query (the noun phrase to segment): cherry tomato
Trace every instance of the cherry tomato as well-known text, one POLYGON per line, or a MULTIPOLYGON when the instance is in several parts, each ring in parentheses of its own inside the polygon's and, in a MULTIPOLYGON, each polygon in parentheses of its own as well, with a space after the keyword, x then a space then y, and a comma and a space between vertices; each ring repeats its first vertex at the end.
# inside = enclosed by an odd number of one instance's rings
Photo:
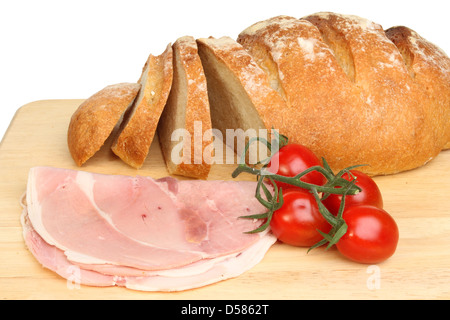
MULTIPOLYGON (((268 166, 268 170, 273 173, 284 176, 293 177, 309 168, 313 166, 321 165, 320 161, 316 155, 309 149, 303 145, 291 143, 284 146, 273 156, 268 166)), ((326 182, 326 178, 319 172, 314 171, 307 174, 300 179, 301 181, 318 185, 324 185, 326 182)), ((284 189, 291 188, 294 186, 277 181, 277 186, 284 189)))
POLYGON ((323 239, 317 229, 328 234, 332 227, 323 217, 320 212, 316 201, 313 195, 307 191, 302 189, 289 189, 283 192, 283 206, 274 212, 270 224, 271 229, 274 235, 281 241, 287 244, 298 246, 311 246, 323 239))
POLYGON ((336 244, 336 246, 340 253, 351 260, 362 263, 374 264, 384 261, 393 255, 396 249, 399 237, 399 233, 397 225, 394 219, 384 210, 373 206, 363 205, 357 205, 344 210, 343 217, 348 227, 347 231, 339 240, 336 244))
MULTIPOLYGON (((383 201, 381 193, 377 185, 373 179, 369 176, 361 171, 355 170, 349 170, 356 178, 355 184, 360 187, 362 191, 354 195, 347 195, 345 198, 345 208, 355 205, 371 205, 383 209, 383 201)), ((325 206, 332 214, 337 215, 342 199, 342 195, 331 194, 325 199, 321 201, 325 206)), ((351 182, 354 178, 346 172, 342 177, 343 178, 351 182)))

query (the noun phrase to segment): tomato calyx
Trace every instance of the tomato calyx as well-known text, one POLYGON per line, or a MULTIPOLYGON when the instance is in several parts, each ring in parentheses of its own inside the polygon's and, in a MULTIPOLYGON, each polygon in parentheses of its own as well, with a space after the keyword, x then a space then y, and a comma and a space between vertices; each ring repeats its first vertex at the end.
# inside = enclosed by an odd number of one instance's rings
MULTIPOLYGON (((345 200, 347 193, 342 194, 342 199, 339 210, 337 216, 335 216, 329 212, 329 211, 322 202, 319 195, 316 190, 312 190, 319 207, 319 210, 324 217, 332 227, 329 233, 326 234, 320 230, 316 230, 325 238, 309 248, 308 252, 316 248, 328 243, 326 249, 328 249, 332 246, 336 244, 339 240, 347 231, 348 227, 343 217, 342 218, 345 205, 345 200)), ((346 191, 348 191, 353 184, 354 187, 354 180, 346 186, 346 191)))

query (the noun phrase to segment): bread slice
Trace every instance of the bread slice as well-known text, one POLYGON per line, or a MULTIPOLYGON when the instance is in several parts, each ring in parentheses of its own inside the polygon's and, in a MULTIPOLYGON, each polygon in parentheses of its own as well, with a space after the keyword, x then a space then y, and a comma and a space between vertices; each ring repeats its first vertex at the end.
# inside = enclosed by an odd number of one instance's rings
MULTIPOLYGON (((280 93, 271 87, 271 79, 257 64, 251 55, 238 43, 230 37, 223 37, 216 39, 211 37, 197 39, 199 52, 206 75, 213 127, 220 130, 229 147, 233 148, 239 157, 242 153, 245 143, 251 137, 259 134, 260 129, 269 131, 273 128, 279 130, 283 125, 283 120, 287 107, 285 102, 280 93), (235 134, 236 139, 229 139, 231 134, 235 134)), ((259 159, 258 155, 249 161, 255 161, 259 159)))
POLYGON ((137 83, 121 83, 110 85, 94 94, 83 102, 74 113, 71 118, 68 129, 67 137, 68 147, 72 157, 77 165, 81 166, 97 152, 104 144, 107 139, 111 134, 116 125, 120 124, 122 118, 125 112, 133 102, 139 91, 141 85, 137 83))
POLYGON ((156 56, 150 55, 144 67, 139 82, 142 87, 135 101, 131 111, 127 119, 125 119, 121 130, 115 139, 111 148, 114 153, 130 166, 138 169, 143 165, 148 153, 156 131, 158 122, 168 97, 172 83, 173 74, 172 57, 172 48, 170 43, 161 55, 156 56))
POLYGON ((173 46, 174 64, 174 77, 170 94, 158 125, 159 140, 168 171, 172 174, 195 178, 206 179, 211 167, 211 154, 207 154, 206 147, 212 143, 212 136, 207 137, 204 132, 211 131, 211 122, 206 80, 203 68, 199 56, 195 39, 190 36, 185 36, 176 40, 173 46), (179 130, 178 134, 174 130, 179 130))

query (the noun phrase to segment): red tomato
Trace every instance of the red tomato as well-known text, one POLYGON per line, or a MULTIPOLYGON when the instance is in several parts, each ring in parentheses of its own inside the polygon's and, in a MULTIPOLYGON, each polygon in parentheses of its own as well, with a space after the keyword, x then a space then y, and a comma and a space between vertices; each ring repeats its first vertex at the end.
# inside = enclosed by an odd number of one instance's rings
POLYGON ((343 217, 348 227, 347 231, 339 240, 336 244, 336 246, 340 253, 351 260, 362 263, 374 264, 384 261, 393 255, 396 249, 399 237, 399 233, 397 225, 393 218, 384 210, 373 206, 362 205, 360 206, 353 206, 343 211, 343 217))
MULTIPOLYGON (((316 155, 311 150, 304 146, 299 144, 295 144, 291 143, 284 146, 273 156, 268 166, 268 170, 273 173, 284 176, 291 177, 295 176, 300 173, 313 166, 321 165, 320 161, 316 155)), ((313 171, 304 176, 300 179, 301 181, 318 185, 323 185, 326 183, 326 179, 320 172, 313 171)), ((294 186, 277 181, 277 186, 284 189, 293 187, 294 186)))
POLYGON ((283 192, 283 206, 274 212, 270 224, 271 229, 274 235, 281 241, 287 244, 298 246, 311 246, 323 239, 321 235, 317 230, 327 233, 331 230, 331 226, 323 217, 320 212, 316 201, 313 195, 306 190, 298 189, 290 189, 283 192))
MULTIPOLYGON (((362 191, 354 195, 347 195, 345 198, 345 208, 355 205, 371 205, 383 209, 383 201, 381 193, 377 185, 373 179, 369 176, 362 172, 357 170, 349 170, 356 178, 355 184, 360 187, 362 191)), ((325 199, 321 201, 325 206, 332 214, 337 215, 342 199, 342 195, 331 194, 325 199)), ((341 177, 349 181, 355 179, 346 173, 341 177)))

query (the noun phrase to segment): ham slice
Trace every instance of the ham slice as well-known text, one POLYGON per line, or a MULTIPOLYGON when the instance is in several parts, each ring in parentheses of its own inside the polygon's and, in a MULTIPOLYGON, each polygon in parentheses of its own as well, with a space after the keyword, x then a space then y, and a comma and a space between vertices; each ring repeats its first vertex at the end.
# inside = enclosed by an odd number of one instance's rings
POLYGON ((172 178, 154 179, 138 176, 107 175, 47 167, 35 167, 30 170, 22 220, 25 242, 32 253, 41 264, 68 279, 74 275, 70 271, 77 270, 83 284, 101 286, 119 285, 138 290, 177 291, 201 286, 239 275, 257 264, 276 240, 270 233, 250 234, 244 233, 259 226, 260 221, 239 218, 239 216, 262 213, 265 209, 254 197, 256 182, 177 180, 172 178))

